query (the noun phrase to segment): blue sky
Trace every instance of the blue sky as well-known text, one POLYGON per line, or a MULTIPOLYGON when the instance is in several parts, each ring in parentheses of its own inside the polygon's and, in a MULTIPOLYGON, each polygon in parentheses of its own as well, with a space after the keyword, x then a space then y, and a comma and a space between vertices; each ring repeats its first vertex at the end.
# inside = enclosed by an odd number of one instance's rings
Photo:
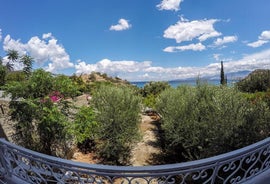
MULTIPOLYGON (((90 73, 94 71, 106 73, 112 76, 117 76, 130 81, 169 80, 202 77, 214 77, 219 75, 220 69, 220 60, 224 61, 224 68, 229 78, 233 78, 243 71, 252 71, 259 68, 270 69, 270 0, 149 0, 83 0, 79 1, 69 0, 1 0, 0 13, 0 54, 7 63, 5 55, 8 49, 16 49, 22 54, 28 54, 34 58, 34 68, 42 68, 53 73, 74 74, 90 73)), ((16 69, 20 69, 21 65, 16 65, 16 69)))

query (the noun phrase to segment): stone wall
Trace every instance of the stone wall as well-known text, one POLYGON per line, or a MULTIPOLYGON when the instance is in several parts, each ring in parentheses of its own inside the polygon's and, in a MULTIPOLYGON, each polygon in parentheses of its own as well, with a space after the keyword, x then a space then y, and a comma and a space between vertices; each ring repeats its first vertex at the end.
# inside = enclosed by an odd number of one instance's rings
POLYGON ((9 102, 7 101, 0 100, 0 138, 4 138, 13 143, 15 143, 16 131, 15 126, 16 122, 15 122, 10 119, 9 112, 9 102))

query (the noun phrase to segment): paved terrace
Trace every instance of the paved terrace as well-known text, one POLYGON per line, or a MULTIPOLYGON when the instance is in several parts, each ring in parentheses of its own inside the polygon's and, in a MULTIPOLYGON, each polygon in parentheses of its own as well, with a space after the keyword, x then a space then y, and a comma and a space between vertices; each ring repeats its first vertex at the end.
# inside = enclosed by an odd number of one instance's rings
POLYGON ((152 166, 142 166, 138 167, 126 166, 116 166, 94 165, 66 160, 38 153, 10 143, 4 139, 0 139, 0 183, 13 184, 25 184, 32 183, 49 184, 53 183, 61 184, 72 183, 89 184, 105 184, 109 183, 134 184, 172 184, 176 183, 191 184, 199 184, 203 183, 208 184, 231 183, 264 184, 270 183, 270 138, 266 139, 241 149, 224 154, 209 158, 190 162, 175 164, 152 166))

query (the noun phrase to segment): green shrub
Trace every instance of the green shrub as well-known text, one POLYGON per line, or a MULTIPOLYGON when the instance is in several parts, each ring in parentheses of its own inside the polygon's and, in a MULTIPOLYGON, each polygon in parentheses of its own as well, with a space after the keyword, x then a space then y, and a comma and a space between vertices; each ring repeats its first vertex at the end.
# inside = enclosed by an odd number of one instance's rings
POLYGON ((77 142, 80 143, 86 142, 88 140, 92 140, 94 141, 97 137, 98 127, 99 129, 98 124, 95 119, 95 113, 92 107, 82 106, 77 113, 76 112, 74 123, 73 121, 72 127, 71 129, 73 134, 75 135, 76 139, 77 142))
MULTIPOLYGON (((48 154, 55 155, 59 155, 58 149, 68 149, 67 144, 66 143, 71 140, 68 129, 70 126, 69 118, 70 114, 70 106, 68 101, 64 99, 62 94, 58 91, 55 91, 55 89, 59 90, 65 94, 72 95, 73 93, 73 89, 66 89, 72 87, 70 79, 63 77, 54 78, 52 74, 41 69, 34 71, 29 77, 28 79, 20 82, 16 81, 8 83, 5 87, 5 91, 12 96, 12 100, 10 103, 11 113, 11 117, 18 121, 16 128, 18 135, 20 135, 21 143, 24 146, 31 149, 48 154)), ((65 150, 60 153, 64 157, 65 150)))
POLYGON ((71 80, 68 76, 63 75, 59 75, 55 77, 53 81, 53 87, 54 91, 58 91, 65 97, 74 97, 79 95, 80 93, 78 89, 80 88, 76 85, 76 83, 71 80))
POLYGON ((170 86, 168 82, 163 82, 157 81, 159 82, 150 82, 145 85, 141 90, 140 93, 141 93, 143 97, 147 97, 148 95, 152 95, 156 96, 160 94, 163 91, 168 88, 170 88, 170 86))
POLYGON ((97 112, 96 119, 99 124, 98 139, 99 139, 98 146, 98 152, 100 156, 104 159, 105 163, 116 164, 125 164, 128 162, 131 146, 134 141, 138 136, 138 123, 140 118, 139 114, 140 110, 140 100, 138 96, 134 95, 134 91, 127 87, 121 86, 115 86, 101 85, 94 94, 91 102, 93 106, 97 112))
POLYGON ((270 88, 270 70, 266 70, 260 69, 258 70, 256 70, 251 73, 245 78, 236 83, 236 85, 238 88, 240 90, 244 92, 250 92, 250 93, 266 91, 270 88))
MULTIPOLYGON (((70 123, 67 116, 64 115, 55 103, 49 102, 48 102, 41 104, 41 109, 38 109, 39 115, 37 119, 37 127, 39 138, 39 147, 40 145, 39 151, 46 154, 51 155, 58 156, 57 150, 60 146, 61 147, 65 149, 69 149, 68 146, 66 147, 66 143, 70 141, 71 141, 71 137, 68 130, 69 130, 70 123)), ((61 153, 64 157, 66 153, 61 153)))
POLYGON ((165 152, 175 158, 174 162, 192 160, 208 157, 230 151, 247 145, 255 142, 267 136, 269 130, 269 109, 263 104, 259 104, 255 106, 247 101, 237 90, 231 88, 225 87, 210 86, 205 84, 199 84, 195 87, 187 86, 183 86, 176 89, 169 89, 163 92, 157 102, 157 108, 163 118, 162 123, 162 129, 164 130, 165 148, 165 152), (265 130, 265 134, 261 134, 261 130, 265 130))

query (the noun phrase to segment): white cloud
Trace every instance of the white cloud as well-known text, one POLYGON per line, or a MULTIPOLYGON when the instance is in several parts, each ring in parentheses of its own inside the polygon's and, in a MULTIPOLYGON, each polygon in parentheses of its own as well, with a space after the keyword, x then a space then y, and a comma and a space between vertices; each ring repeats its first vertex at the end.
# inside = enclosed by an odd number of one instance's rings
POLYGON ((227 43, 236 42, 238 40, 237 36, 226 36, 222 38, 218 38, 214 43, 215 46, 218 46, 223 45, 227 43))
POLYGON ((183 46, 173 46, 167 47, 162 51, 167 52, 171 52, 184 51, 188 50, 199 51, 205 50, 206 48, 203 44, 199 43, 195 44, 191 44, 183 46))
POLYGON ((213 58, 217 61, 220 61, 220 58, 221 54, 213 54, 213 58))
POLYGON ((263 31, 260 36, 259 36, 257 41, 249 43, 247 43, 247 47, 248 46, 255 48, 259 47, 269 42, 270 40, 270 30, 265 30, 267 31, 263 31))
POLYGON ((108 59, 104 59, 94 64, 87 64, 86 62, 82 61, 78 61, 78 64, 75 65, 76 73, 77 74, 90 73, 93 71, 104 73, 115 76, 118 76, 118 73, 135 73, 141 71, 145 68, 147 68, 151 66, 151 61, 138 62, 134 61, 124 61, 126 60, 120 61, 112 61, 108 59))
POLYGON ((180 8, 180 3, 181 3, 185 0, 162 0, 162 2, 161 3, 157 5, 157 8, 160 10, 171 10, 178 11, 180 8))
POLYGON ((59 71, 64 69, 73 67, 73 63, 70 62, 70 59, 63 46, 62 46, 58 44, 56 39, 49 33, 47 34, 43 34, 43 39, 38 38, 40 37, 35 36, 30 39, 27 43, 23 43, 19 40, 15 40, 10 37, 10 35, 7 35, 4 40, 3 47, 5 51, 12 49, 16 50, 21 54, 23 54, 28 53, 34 60, 36 62, 40 65, 44 65, 44 64, 48 63, 48 65, 43 67, 48 71, 53 72, 59 72, 59 71), (44 40, 44 39, 48 39, 49 40, 44 40))
POLYGON ((270 30, 266 31, 263 31, 259 37, 259 39, 264 40, 270 40, 270 30))
POLYGON ((190 41, 196 38, 197 38, 201 41, 204 41, 209 38, 216 37, 221 35, 221 33, 216 31, 213 26, 218 20, 216 19, 212 19, 206 20, 208 19, 200 20, 188 21, 181 18, 178 22, 174 25, 169 26, 164 32, 163 36, 166 38, 175 39, 177 43, 180 43, 184 41, 190 41))
POLYGON ((269 42, 268 40, 260 40, 250 43, 246 44, 249 46, 255 48, 259 47, 269 42))
POLYGON ((42 35, 43 40, 44 39, 53 38, 52 33, 46 33, 42 35))
POLYGON ((3 48, 5 51, 12 50, 12 49, 18 51, 19 55, 20 53, 21 55, 26 53, 26 48, 25 44, 21 43, 20 39, 16 40, 12 39, 10 35, 7 35, 4 39, 3 44, 3 48))
POLYGON ((203 34, 203 35, 198 38, 200 41, 204 41, 208 39, 208 38, 217 37, 221 35, 223 35, 219 32, 214 31, 212 32, 203 34))
MULTIPOLYGON (((104 59, 94 64, 88 64, 83 61, 79 61, 75 66, 77 74, 88 73, 95 71, 99 72, 106 73, 112 76, 117 76, 124 79, 131 81, 140 81, 151 80, 155 81, 166 80, 182 79, 202 77, 219 77, 220 73, 220 62, 215 62, 205 66, 199 67, 169 67, 153 66, 153 63, 150 61, 145 61, 141 62, 135 61, 113 61, 108 59, 104 59)), ((244 57, 238 60, 233 60, 224 62, 224 69, 227 74, 234 72, 248 71, 252 71, 259 68, 270 69, 270 49, 260 52, 256 53, 244 56, 244 57)), ((220 54, 215 54, 216 59, 220 59, 220 54)), ((227 77, 233 77, 232 75, 227 77)))
POLYGON ((118 21, 118 24, 114 25, 113 24, 110 28, 110 30, 116 31, 120 31, 130 29, 132 25, 131 24, 130 25, 128 21, 122 18, 118 21))

